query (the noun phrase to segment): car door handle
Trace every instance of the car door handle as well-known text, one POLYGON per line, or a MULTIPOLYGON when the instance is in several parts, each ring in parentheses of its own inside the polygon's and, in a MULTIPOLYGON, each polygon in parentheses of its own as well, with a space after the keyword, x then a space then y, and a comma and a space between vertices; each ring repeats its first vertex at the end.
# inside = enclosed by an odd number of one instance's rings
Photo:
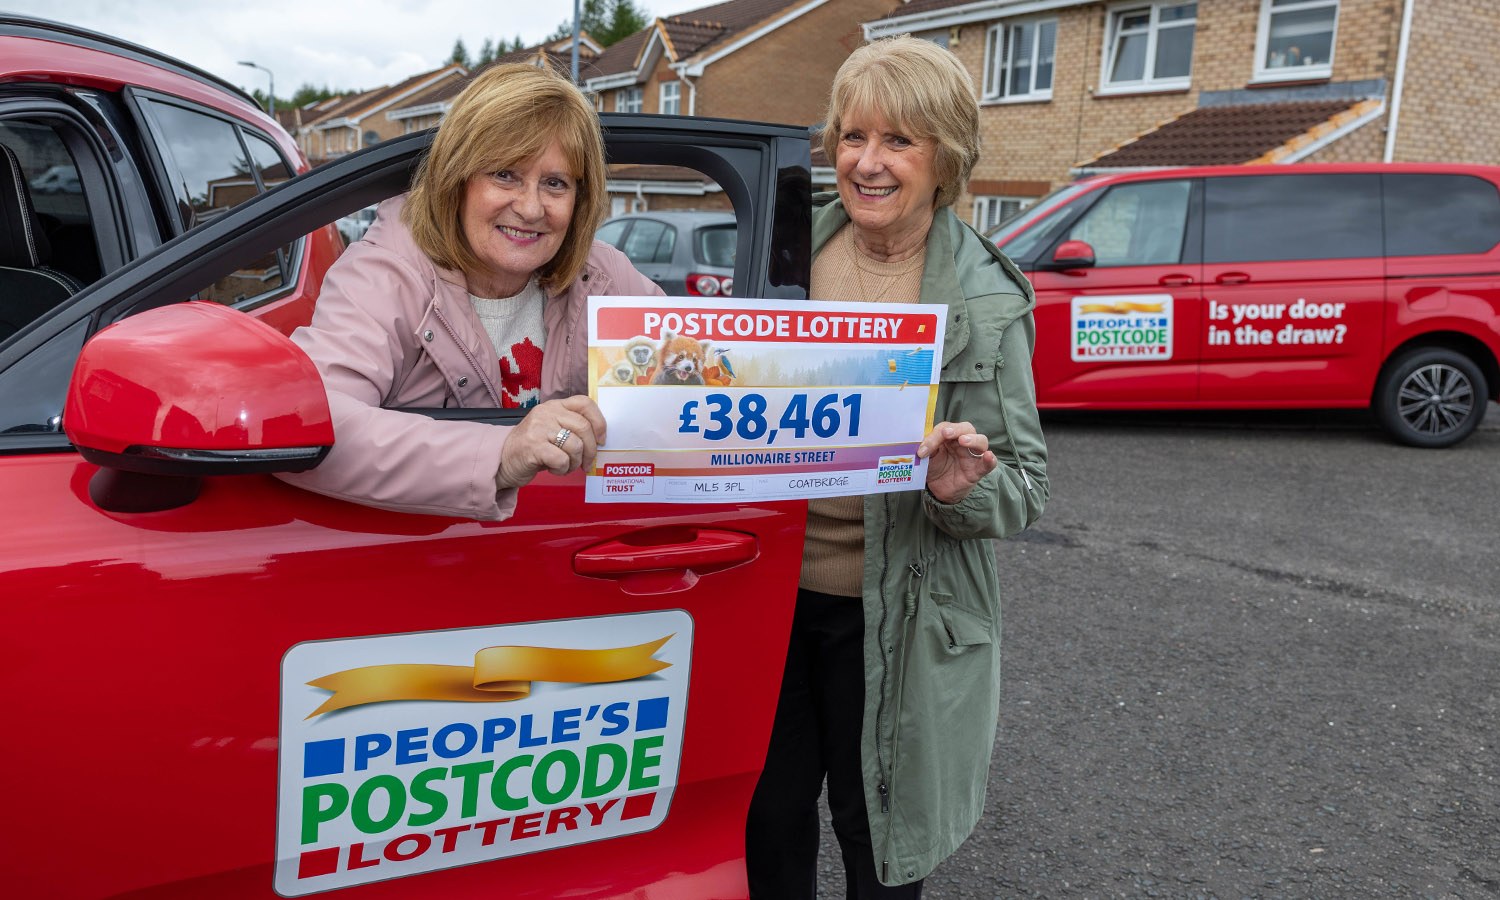
POLYGON ((575 554, 573 568, 578 575, 620 580, 622 588, 632 593, 663 592, 691 587, 700 575, 749 562, 758 556, 758 543, 754 535, 729 530, 691 526, 670 526, 634 532, 584 548, 575 554))
POLYGON ((1163 286, 1184 286, 1193 284, 1194 280, 1191 275, 1179 274, 1170 274, 1162 276, 1159 280, 1159 284, 1163 286))
POLYGON ((1249 274, 1241 272, 1224 272, 1215 277, 1216 284, 1239 284, 1249 282, 1251 278, 1249 274))

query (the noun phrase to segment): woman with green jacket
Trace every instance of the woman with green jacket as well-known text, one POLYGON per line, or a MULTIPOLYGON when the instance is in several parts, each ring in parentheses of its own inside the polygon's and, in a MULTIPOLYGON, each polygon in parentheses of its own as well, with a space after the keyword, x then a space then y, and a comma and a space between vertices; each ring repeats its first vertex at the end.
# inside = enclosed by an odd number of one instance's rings
POLYGON ((803 567, 784 677, 765 768, 752 801, 747 829, 747 865, 752 899, 813 898, 818 842, 817 801, 825 776, 850 897, 920 897, 922 879, 967 837, 981 814, 997 718, 1000 665, 999 587, 991 539, 1019 533, 1040 515, 1048 495, 1045 446, 1038 421, 1030 363, 1034 339, 1033 290, 1013 264, 950 211, 979 155, 978 110, 970 77, 948 50, 907 36, 869 44, 852 54, 835 77, 823 139, 839 191, 814 197, 812 294, 813 300, 934 303, 946 305, 943 365, 933 429, 917 448, 929 461, 925 490, 810 501, 803 567))

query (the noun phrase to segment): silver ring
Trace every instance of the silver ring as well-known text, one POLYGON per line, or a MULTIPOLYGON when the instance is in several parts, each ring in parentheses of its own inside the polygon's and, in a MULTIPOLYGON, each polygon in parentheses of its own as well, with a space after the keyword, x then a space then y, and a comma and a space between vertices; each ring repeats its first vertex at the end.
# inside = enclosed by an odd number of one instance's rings
POLYGON ((552 441, 559 449, 563 449, 567 441, 571 435, 571 430, 562 427, 552 441))
POLYGON ((971 457, 979 458, 983 458, 985 452, 980 452, 978 453, 974 452, 972 448, 965 448, 971 457))

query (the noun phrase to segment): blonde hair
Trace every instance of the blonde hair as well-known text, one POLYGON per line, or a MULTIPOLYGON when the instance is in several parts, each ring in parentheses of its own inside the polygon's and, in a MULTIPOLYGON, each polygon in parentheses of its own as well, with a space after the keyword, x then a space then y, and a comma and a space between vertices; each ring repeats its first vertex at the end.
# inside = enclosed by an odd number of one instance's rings
POLYGON ((485 268, 464 236, 461 215, 467 184, 472 175, 518 165, 542 153, 556 139, 578 183, 570 226, 556 255, 538 269, 538 284, 549 293, 568 287, 581 272, 588 257, 595 231, 607 211, 606 167, 602 134, 595 110, 575 85, 551 69, 520 63, 491 66, 476 77, 455 99, 417 170, 402 216, 416 243, 436 264, 463 272, 469 278, 485 268))
POLYGON ((980 153, 978 108, 972 79, 953 53, 928 41, 905 35, 875 41, 852 52, 834 77, 822 138, 823 149, 831 163, 836 164, 844 117, 852 113, 876 113, 911 139, 935 142, 934 168, 939 184, 934 200, 934 208, 951 205, 963 191, 980 153))

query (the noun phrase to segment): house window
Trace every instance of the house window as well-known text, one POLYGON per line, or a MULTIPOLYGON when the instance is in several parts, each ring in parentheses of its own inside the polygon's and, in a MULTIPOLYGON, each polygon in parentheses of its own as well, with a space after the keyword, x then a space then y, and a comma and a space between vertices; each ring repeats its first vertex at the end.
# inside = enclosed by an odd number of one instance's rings
POLYGON ((984 100, 1051 100, 1057 20, 1046 20, 1019 23, 1002 23, 992 26, 987 33, 985 59, 984 100))
POLYGON ((1328 78, 1331 74, 1339 1, 1335 0, 1262 0, 1257 40, 1255 79, 1277 81, 1307 78, 1328 78))
POLYGON ((975 196, 974 201, 973 226, 983 234, 988 232, 1002 222, 1034 203, 1037 198, 1031 197, 996 196, 975 196))
POLYGON ((674 115, 680 114, 680 81, 669 81, 661 83, 660 90, 660 96, 659 113, 674 115))
POLYGON ((1111 9, 1100 93, 1182 89, 1189 87, 1196 18, 1197 3, 1158 2, 1111 9))
POLYGON ((626 113, 640 113, 642 108, 642 88, 638 86, 617 89, 615 97, 615 111, 626 113))

